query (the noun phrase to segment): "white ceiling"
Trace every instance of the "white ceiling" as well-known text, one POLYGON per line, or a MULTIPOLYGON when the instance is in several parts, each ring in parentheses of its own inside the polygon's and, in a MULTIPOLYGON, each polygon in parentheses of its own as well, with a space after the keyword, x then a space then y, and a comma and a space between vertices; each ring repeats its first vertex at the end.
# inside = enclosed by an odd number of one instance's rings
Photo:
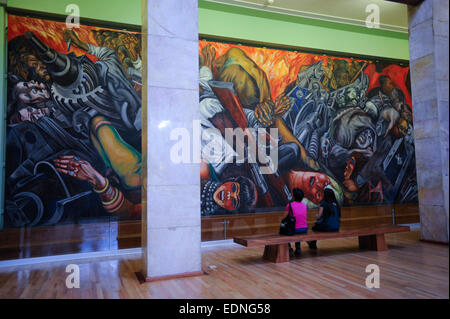
POLYGON ((407 5, 383 0, 274 0, 274 4, 268 4, 270 0, 205 0, 207 1, 233 5, 262 10, 310 18, 355 25, 366 26, 365 22, 370 13, 366 13, 366 7, 370 4, 376 4, 380 9, 380 29, 408 33, 408 24, 407 5))

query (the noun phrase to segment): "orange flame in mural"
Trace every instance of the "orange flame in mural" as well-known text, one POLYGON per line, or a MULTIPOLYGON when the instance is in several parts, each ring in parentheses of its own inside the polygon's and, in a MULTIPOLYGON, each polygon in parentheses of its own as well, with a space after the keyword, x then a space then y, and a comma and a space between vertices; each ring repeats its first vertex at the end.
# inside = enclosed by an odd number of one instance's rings
MULTIPOLYGON (((36 19, 34 18, 11 15, 8 16, 8 42, 17 37, 22 36, 28 31, 32 32, 43 42, 56 51, 64 53, 69 53, 67 50, 67 44, 63 39, 63 31, 66 27, 65 23, 56 21, 36 19)), ((96 40, 92 31, 97 30, 108 30, 118 32, 118 30, 101 27, 87 26, 83 25, 83 28, 75 29, 81 41, 95 45, 99 45, 96 40)), ((74 46, 69 49, 76 55, 79 56, 85 55, 86 52, 74 46)), ((97 61, 97 57, 87 54, 92 61, 97 61)), ((132 33, 136 34, 140 34, 136 32, 125 31, 128 34, 132 33)))
MULTIPOLYGON (((268 78, 271 90, 273 100, 280 95, 289 84, 296 80, 299 71, 302 66, 312 65, 321 60, 324 66, 328 66, 328 59, 340 59, 350 62, 355 60, 345 58, 329 57, 324 55, 301 53, 292 51, 253 47, 232 44, 204 41, 199 41, 199 52, 201 55, 201 51, 208 43, 216 49, 216 58, 220 57, 233 47, 238 47, 244 51, 266 74, 268 78)), ((356 60, 360 62, 365 60, 356 60)))

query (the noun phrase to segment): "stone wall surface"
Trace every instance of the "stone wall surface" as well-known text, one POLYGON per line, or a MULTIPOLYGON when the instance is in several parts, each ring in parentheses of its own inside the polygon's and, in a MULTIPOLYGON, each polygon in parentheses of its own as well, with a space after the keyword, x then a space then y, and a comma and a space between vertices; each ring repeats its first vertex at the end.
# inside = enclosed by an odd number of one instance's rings
POLYGON ((421 5, 409 8, 410 47, 411 84, 413 103, 414 125, 418 184, 422 239, 449 243, 449 228, 448 163, 449 147, 448 143, 449 111, 449 73, 449 0, 425 0, 421 5))

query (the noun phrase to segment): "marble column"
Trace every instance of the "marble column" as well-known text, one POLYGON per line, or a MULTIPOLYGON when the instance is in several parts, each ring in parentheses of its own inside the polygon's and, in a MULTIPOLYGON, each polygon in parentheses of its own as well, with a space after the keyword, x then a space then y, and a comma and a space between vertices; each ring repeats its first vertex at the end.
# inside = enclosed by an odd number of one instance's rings
POLYGON ((188 145, 193 160, 193 147, 199 147, 199 141, 194 141, 193 130, 193 122, 199 118, 198 109, 198 59, 198 0, 143 0, 144 25, 143 29, 144 45, 147 49, 144 61, 146 68, 144 77, 147 81, 144 94, 143 129, 146 134, 143 138, 143 142, 147 149, 145 162, 146 174, 144 189, 143 229, 144 265, 143 275, 150 281, 170 277, 187 276, 201 274, 201 224, 200 201, 200 163, 190 163, 176 164, 171 158, 171 150, 177 141, 171 139, 171 133, 178 128, 190 133, 188 145))
POLYGON ((449 243, 449 198, 448 194, 449 144, 449 53, 449 0, 426 0, 418 6, 408 8, 409 17, 410 37, 411 90, 412 90, 417 171, 422 239, 449 243))

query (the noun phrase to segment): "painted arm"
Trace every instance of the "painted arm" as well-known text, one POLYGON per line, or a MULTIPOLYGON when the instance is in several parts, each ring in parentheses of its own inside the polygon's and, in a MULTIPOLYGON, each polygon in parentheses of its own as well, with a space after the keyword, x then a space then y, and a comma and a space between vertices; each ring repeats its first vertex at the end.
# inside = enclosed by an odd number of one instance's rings
POLYGON ((89 48, 87 44, 87 43, 81 41, 78 36, 76 32, 71 29, 64 29, 63 32, 63 38, 66 43, 67 43, 72 40, 72 44, 81 49, 87 52, 88 50, 89 52, 89 48))
POLYGON ((94 190, 99 196, 105 209, 110 213, 121 213, 126 212, 132 209, 132 205, 129 201, 125 199, 123 193, 116 187, 112 186, 109 182, 109 180, 96 171, 88 161, 82 160, 74 156, 61 156, 57 159, 54 159, 53 161, 58 171, 63 174, 68 175, 79 180, 86 181, 92 185, 94 190))

